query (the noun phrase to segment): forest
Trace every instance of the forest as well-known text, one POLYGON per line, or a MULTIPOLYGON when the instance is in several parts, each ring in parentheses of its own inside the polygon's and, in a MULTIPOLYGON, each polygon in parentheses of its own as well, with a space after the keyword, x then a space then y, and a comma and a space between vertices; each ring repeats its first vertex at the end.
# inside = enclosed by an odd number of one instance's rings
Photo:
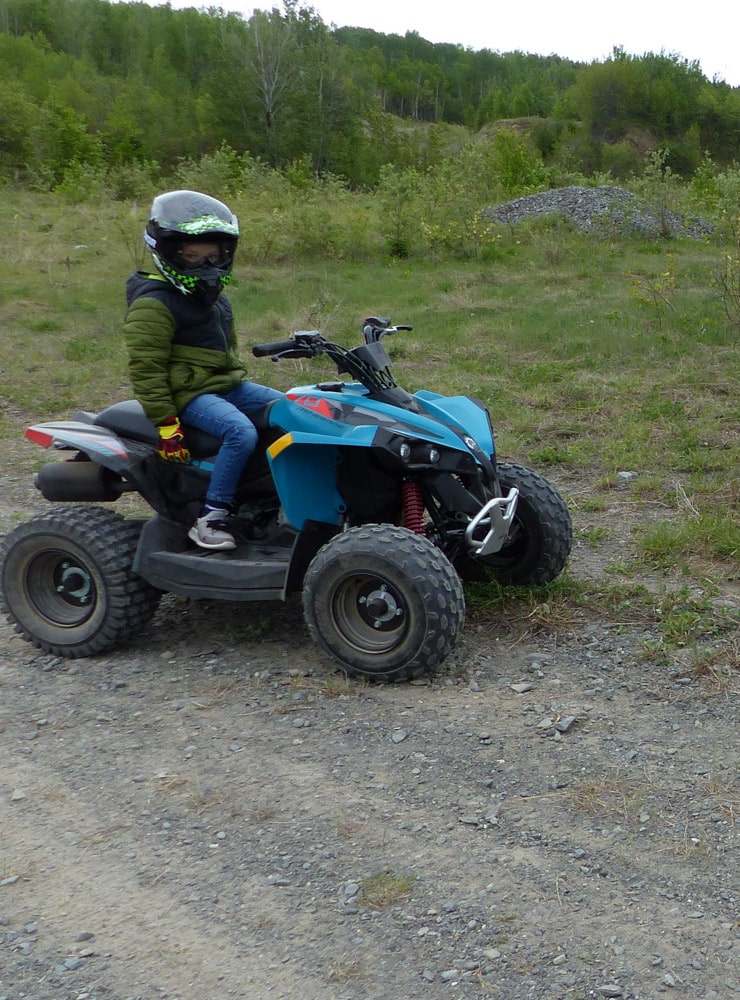
POLYGON ((179 10, 137 2, 110 3, 106 0, 0 0, 0 103, 0 179, 44 190, 84 188, 91 178, 104 176, 114 197, 132 197, 179 167, 225 150, 242 162, 310 178, 334 178, 351 190, 375 190, 387 168, 425 172, 475 142, 490 140, 505 129, 530 166, 511 191, 516 194, 581 175, 621 180, 639 173, 656 150, 674 176, 690 179, 698 170, 731 168, 740 157, 740 89, 706 78, 698 65, 672 53, 632 55, 616 48, 607 60, 586 64, 518 52, 475 51, 452 44, 432 44, 416 33, 384 35, 368 29, 328 27, 311 7, 292 0, 247 18, 215 7, 179 10))

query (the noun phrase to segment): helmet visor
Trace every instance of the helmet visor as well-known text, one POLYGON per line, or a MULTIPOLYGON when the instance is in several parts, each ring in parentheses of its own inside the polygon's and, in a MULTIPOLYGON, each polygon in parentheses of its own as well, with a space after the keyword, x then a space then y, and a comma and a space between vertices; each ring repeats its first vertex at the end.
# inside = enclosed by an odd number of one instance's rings
POLYGON ((204 240, 196 242, 186 242, 179 245, 176 250, 175 259, 179 267, 186 271, 196 271, 205 268, 229 269, 233 265, 234 244, 223 241, 212 241, 204 240))

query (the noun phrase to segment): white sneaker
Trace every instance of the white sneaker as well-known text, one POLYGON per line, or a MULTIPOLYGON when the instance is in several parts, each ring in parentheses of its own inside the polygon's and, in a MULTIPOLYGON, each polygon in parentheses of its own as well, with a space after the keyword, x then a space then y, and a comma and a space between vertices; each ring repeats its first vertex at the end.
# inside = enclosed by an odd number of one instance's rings
POLYGON ((200 547, 210 550, 231 550, 237 547, 234 537, 226 529, 225 519, 228 513, 224 510, 212 510, 197 519, 195 525, 188 531, 188 537, 200 547))

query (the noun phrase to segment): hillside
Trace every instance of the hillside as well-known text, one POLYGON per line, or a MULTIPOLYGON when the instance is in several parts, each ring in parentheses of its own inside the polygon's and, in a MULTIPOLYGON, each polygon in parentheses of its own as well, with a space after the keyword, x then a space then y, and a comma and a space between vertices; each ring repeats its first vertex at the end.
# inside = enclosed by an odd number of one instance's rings
POLYGON ((549 170, 624 177, 642 166, 645 152, 661 148, 672 171, 689 178, 707 152, 720 167, 740 158, 740 89, 705 79, 698 66, 663 54, 632 57, 617 49, 604 61, 581 65, 559 57, 471 50, 427 42, 416 34, 386 36, 362 29, 331 29, 310 9, 287 3, 285 10, 257 11, 249 19, 214 8, 179 10, 103 0, 4 0, 0 8, 0 59, 5 69, 0 87, 4 118, 0 140, 1 175, 53 189, 76 163, 86 171, 142 172, 150 176, 226 146, 280 170, 302 161, 316 174, 338 176, 353 187, 375 187, 384 164, 424 167, 440 155, 439 128, 456 128, 470 137, 525 122, 528 139, 549 170), (423 123, 430 138, 406 127, 423 123))

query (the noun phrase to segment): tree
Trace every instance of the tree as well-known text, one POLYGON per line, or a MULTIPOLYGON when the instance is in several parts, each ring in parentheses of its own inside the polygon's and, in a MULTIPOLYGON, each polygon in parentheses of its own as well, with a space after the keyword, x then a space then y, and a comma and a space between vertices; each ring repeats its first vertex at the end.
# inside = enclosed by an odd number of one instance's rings
POLYGON ((282 14, 274 7, 270 12, 256 11, 249 22, 250 32, 248 39, 247 62, 250 79, 263 113, 264 126, 269 136, 279 123, 279 116, 286 96, 294 84, 298 74, 297 41, 295 30, 295 20, 291 13, 282 14))
POLYGON ((52 186, 61 182, 66 169, 75 163, 96 167, 102 163, 102 149, 99 137, 88 134, 85 122, 68 107, 51 100, 39 109, 37 120, 29 134, 29 142, 31 149, 31 168, 37 178, 41 178, 52 186))

